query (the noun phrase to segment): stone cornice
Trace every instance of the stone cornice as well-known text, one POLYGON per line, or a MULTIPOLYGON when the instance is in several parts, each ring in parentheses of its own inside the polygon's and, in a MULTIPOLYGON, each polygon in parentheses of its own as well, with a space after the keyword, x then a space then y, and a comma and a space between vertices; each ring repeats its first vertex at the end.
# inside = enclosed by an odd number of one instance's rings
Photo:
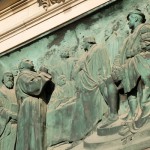
MULTIPOLYGON (((13 36, 30 28, 52 17, 53 17, 58 14, 65 10, 70 8, 76 5, 81 3, 82 2, 86 0, 66 0, 66 2, 62 4, 60 4, 54 5, 46 9, 48 10, 46 11, 43 9, 39 8, 39 12, 38 10, 34 10, 37 11, 36 14, 37 15, 31 15, 27 18, 24 18, 24 20, 17 23, 14 26, 7 28, 4 30, 0 32, 0 42, 2 42, 13 36)), ((15 9, 16 7, 15 13, 17 13, 17 12, 27 8, 32 5, 36 5, 37 1, 33 0, 29 0, 27 1, 23 1, 25 2, 15 4, 15 9), (25 4, 26 2, 26 6, 25 4), (28 2, 30 3, 27 3, 28 2)), ((13 14, 9 14, 6 10, 3 12, 7 12, 6 16, 7 15, 11 15, 13 14)), ((5 15, 4 17, 6 17, 5 15)))
MULTIPOLYGON (((34 40, 38 38, 56 30, 61 27, 82 17, 89 13, 89 11, 94 11, 95 9, 99 9, 100 7, 116 1, 117 0, 67 0, 63 3, 56 4, 51 6, 47 8, 47 11, 43 9, 43 6, 39 7, 39 4, 34 0, 26 0, 29 2, 20 7, 18 7, 19 11, 14 14, 10 14, 11 16, 12 17, 7 16, 7 18, 3 18, 3 19, 0 23, 0 25, 4 27, 3 29, 0 29, 0 55, 2 55, 13 50, 34 40), (11 19, 15 21, 11 23, 11 19), (6 27, 4 26, 7 25, 6 27)), ((7 15, 9 14, 8 12, 7 15)))
POLYGON ((11 16, 12 15, 13 15, 18 12, 30 6, 31 5, 32 5, 38 1, 36 0, 21 0, 16 2, 10 6, 6 8, 1 10, 0 13, 0 21, 1 21, 6 18, 11 16))

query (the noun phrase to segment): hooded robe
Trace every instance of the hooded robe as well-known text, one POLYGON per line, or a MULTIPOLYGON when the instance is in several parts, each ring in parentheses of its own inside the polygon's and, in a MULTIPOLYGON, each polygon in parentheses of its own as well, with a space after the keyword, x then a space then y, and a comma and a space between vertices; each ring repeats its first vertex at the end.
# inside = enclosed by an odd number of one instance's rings
POLYGON ((47 105, 49 97, 47 91, 49 91, 50 77, 50 76, 45 73, 44 75, 41 75, 35 72, 28 70, 23 70, 19 75, 17 80, 16 83, 16 95, 18 102, 20 106, 18 117, 17 141, 16 146, 16 150, 46 150, 46 139, 45 135, 46 127, 46 117, 47 105))

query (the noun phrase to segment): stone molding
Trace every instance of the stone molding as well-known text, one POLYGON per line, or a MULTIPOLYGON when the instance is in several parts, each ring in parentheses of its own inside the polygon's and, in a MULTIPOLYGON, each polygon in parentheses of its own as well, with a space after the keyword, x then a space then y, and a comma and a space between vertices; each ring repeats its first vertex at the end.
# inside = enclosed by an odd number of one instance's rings
POLYGON ((4 27, 5 28, 0 29, 0 55, 2 55, 9 52, 14 50, 38 38, 54 31, 80 18, 84 16, 90 12, 88 11, 93 11, 96 9, 98 9, 103 6, 113 2, 117 0, 66 0, 64 1, 66 2, 53 5, 52 6, 47 8, 47 11, 44 10, 43 7, 39 6, 39 3, 35 0, 26 0, 21 3, 14 5, 15 10, 13 15, 9 10, 3 11, 3 15, 1 19, 0 25, 4 27), (12 20, 12 25, 11 23, 12 20))
MULTIPOLYGON (((0 42, 2 42, 7 39, 12 37, 13 36, 14 36, 19 33, 24 31, 25 30, 26 30, 31 27, 35 26, 35 25, 40 23, 60 13, 72 5, 75 5, 84 1, 86 0, 65 0, 67 1, 63 4, 62 4, 55 6, 51 7, 46 11, 40 8, 39 7, 39 12, 38 10, 34 10, 37 12, 33 14, 37 14, 33 16, 30 15, 29 18, 24 17, 24 20, 19 22, 17 25, 17 23, 13 26, 8 29, 7 27, 4 31, 0 32, 0 42)), ((30 6, 34 9, 36 8, 34 7, 38 7, 33 5, 37 5, 37 1, 35 4, 35 1, 31 0, 29 1, 33 3, 28 3, 28 6, 23 6, 22 10, 28 8, 30 6)))
POLYGON ((0 21, 1 21, 6 18, 11 16, 12 15, 13 15, 18 12, 30 6, 31 5, 32 5, 38 1, 36 0, 21 0, 16 2, 10 6, 6 8, 1 10, 0 13, 0 21))
POLYGON ((50 6, 55 4, 58 3, 58 4, 63 2, 63 3, 67 0, 38 0, 39 4, 42 5, 45 10, 47 10, 49 6, 50 8, 50 6))

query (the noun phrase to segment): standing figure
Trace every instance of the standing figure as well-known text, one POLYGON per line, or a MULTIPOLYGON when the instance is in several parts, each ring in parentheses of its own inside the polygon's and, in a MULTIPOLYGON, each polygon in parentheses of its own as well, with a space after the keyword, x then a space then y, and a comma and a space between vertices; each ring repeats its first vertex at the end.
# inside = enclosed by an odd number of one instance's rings
POLYGON ((115 57, 118 53, 119 46, 120 38, 117 33, 118 29, 119 29, 119 25, 118 22, 115 22, 112 27, 112 29, 108 29, 111 31, 111 34, 108 39, 107 37, 106 39, 107 35, 106 37, 106 33, 107 29, 105 32, 105 38, 106 38, 105 41, 108 52, 110 59, 110 63, 112 67, 113 62, 115 57))
POLYGON ((108 51, 109 56, 110 60, 110 63, 112 67, 115 58, 118 54, 119 53, 119 49, 123 42, 123 39, 127 38, 126 37, 123 24, 121 19, 119 20, 114 22, 112 27, 110 28, 107 27, 105 31, 105 44, 108 51))
POLYGON ((77 75, 76 73, 80 72, 83 76, 83 72, 89 79, 88 83, 89 82, 92 81, 94 83, 98 83, 100 75, 104 77, 110 73, 110 64, 109 60, 108 55, 103 45, 98 45, 96 42, 94 37, 87 37, 83 39, 83 47, 85 51, 85 52, 80 58, 77 62, 74 68, 75 68, 74 73, 75 77, 77 75))
POLYGON ((131 34, 124 43, 124 44, 120 53, 116 59, 113 67, 111 76, 105 82, 107 86, 110 111, 109 121, 106 124, 106 125, 114 121, 114 115, 117 121, 118 99, 118 90, 122 88, 127 96, 130 109, 131 121, 133 121, 134 122, 137 116, 136 110, 137 106, 137 99, 138 93, 140 94, 144 92, 142 96, 141 98, 140 96, 140 103, 142 111, 141 117, 139 118, 140 120, 145 118, 149 116, 150 112, 148 111, 150 107, 148 102, 148 98, 150 93, 150 82, 149 78, 150 74, 150 51, 149 53, 150 48, 149 43, 150 45, 150 24, 145 23, 146 19, 145 20, 145 15, 139 10, 138 9, 128 14, 127 18, 129 22, 128 25, 131 30, 131 34), (145 85, 141 87, 141 83, 141 82, 145 85), (143 87, 143 91, 141 90, 143 87))
POLYGON ((17 117, 17 102, 15 94, 15 91, 13 90, 14 82, 14 78, 12 73, 11 72, 7 72, 3 74, 2 84, 3 83, 2 87, 0 89, 0 150, 13 150, 15 149, 16 135, 17 121, 16 123, 17 117))
POLYGON ((50 97, 48 92, 50 88, 50 85, 51 77, 48 73, 40 71, 39 73, 35 72, 33 63, 29 60, 22 60, 19 66, 20 73, 17 79, 16 83, 16 87, 15 92, 16 90, 16 96, 18 101, 19 107, 18 122, 17 135, 16 150, 46 150, 46 120, 47 104, 50 97))
POLYGON ((60 56, 61 60, 59 64, 58 65, 57 67, 56 65, 56 69, 55 67, 57 74, 56 73, 57 76, 64 75, 65 75, 67 80, 70 81, 71 79, 71 75, 75 62, 75 60, 70 57, 69 52, 70 50, 66 48, 67 49, 62 50, 60 56))
MULTIPOLYGON (((79 127, 81 132, 80 134, 77 130, 76 132, 80 136, 84 134, 87 134, 96 124, 100 119, 102 119, 103 114, 107 112, 107 106, 101 94, 100 88, 99 87, 101 83, 103 78, 110 74, 110 65, 108 56, 106 51, 102 45, 97 44, 94 37, 87 37, 83 39, 83 47, 85 51, 81 57, 77 62, 74 68, 73 77, 75 80, 75 84, 77 92, 77 100, 78 98, 77 105, 80 107, 76 107, 76 114, 81 114, 77 116, 79 117, 75 119, 74 118, 73 130, 76 129, 75 124, 79 123, 80 122, 81 126, 79 127), (80 118, 82 119, 84 120, 80 120, 80 118)), ((106 90, 105 85, 101 85, 103 92, 106 90)))
POLYGON ((150 24, 150 5, 149 3, 146 7, 146 8, 148 15, 148 21, 150 24))

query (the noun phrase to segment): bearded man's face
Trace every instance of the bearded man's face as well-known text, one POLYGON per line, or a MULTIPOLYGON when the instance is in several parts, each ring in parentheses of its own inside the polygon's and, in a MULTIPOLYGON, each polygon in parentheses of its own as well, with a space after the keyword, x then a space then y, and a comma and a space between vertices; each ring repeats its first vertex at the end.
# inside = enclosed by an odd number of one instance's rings
POLYGON ((4 77, 4 81, 3 81, 5 86, 10 89, 12 89, 14 85, 14 78, 12 74, 5 74, 4 77))

